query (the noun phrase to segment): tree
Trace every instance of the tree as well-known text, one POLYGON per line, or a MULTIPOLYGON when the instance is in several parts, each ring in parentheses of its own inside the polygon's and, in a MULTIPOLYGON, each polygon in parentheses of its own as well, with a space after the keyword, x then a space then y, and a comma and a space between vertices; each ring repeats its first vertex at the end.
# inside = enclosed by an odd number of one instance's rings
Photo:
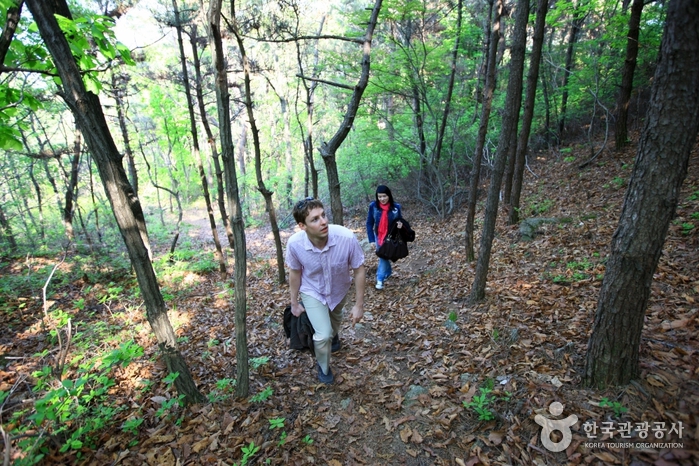
POLYGON ((498 44, 501 34, 500 25, 503 7, 503 0, 491 0, 491 9, 495 2, 495 17, 489 39, 488 55, 486 69, 486 78, 483 93, 483 101, 474 157, 470 175, 470 182, 465 233, 465 248, 468 261, 473 261, 475 257, 474 250, 474 235, 476 202, 481 173, 481 165, 486 138, 488 125, 496 83, 496 63, 498 44))
POLYGON ((371 41, 383 0, 376 0, 368 24, 364 39, 361 41, 362 47, 361 75, 359 80, 355 86, 342 122, 334 135, 329 142, 323 142, 319 149, 320 153, 325 164, 331 201, 332 222, 343 226, 343 212, 340 185, 336 161, 336 152, 349 133, 351 129, 358 110, 362 95, 368 84, 370 69, 371 41))
POLYGON ((616 150, 621 150, 627 143, 627 131, 628 109, 629 104, 633 87, 633 80, 637 59, 639 47, 638 43, 642 10, 644 5, 644 0, 633 0, 629 22, 629 26, 627 38, 626 56, 622 73, 622 78, 617 103, 617 111, 615 129, 615 146, 616 150))
POLYGON ((515 157, 515 162, 510 199, 510 203, 508 215, 508 224, 513 225, 517 224, 519 220, 520 198, 529 138, 534 112, 539 69, 542 52, 546 18, 548 7, 548 0, 539 0, 537 6, 535 27, 532 42, 532 50, 530 60, 530 65, 527 77, 527 83, 526 94, 522 119, 522 125, 517 142, 515 157))
MULTIPOLYGON (((249 392, 249 370, 246 325, 247 301, 246 291, 247 255, 246 249, 245 226, 242 215, 238 183, 235 162, 235 149, 232 138, 230 110, 230 99, 225 56, 220 25, 222 0, 212 0, 210 6, 207 19, 207 26, 214 57, 215 83, 217 106, 218 111, 222 158, 224 163, 224 171, 227 197, 230 214, 229 220, 234 236, 234 256, 235 316, 236 338, 236 361, 237 365, 236 384, 236 394, 240 397, 246 397, 249 392)), ((231 17, 235 17, 235 11, 231 11, 231 17)), ((236 5, 232 2, 232 9, 236 5)))
POLYGON ((678 202, 681 186, 686 175, 690 152, 695 143, 699 127, 699 44, 699 4, 694 0, 672 0, 669 5, 658 65, 651 93, 650 103, 636 157, 634 169, 625 198, 619 222, 611 243, 611 251, 601 289, 591 336, 588 344, 584 381, 585 386, 601 388, 611 385, 625 384, 640 375, 639 348, 647 305, 654 273, 661 255, 664 241, 678 202))
MULTIPOLYGON (((190 130, 192 137, 192 141, 194 156, 197 165, 203 192, 206 208, 215 248, 215 256, 219 264, 219 272, 222 280, 227 277, 227 268, 225 259, 218 234, 205 170, 202 162, 193 99, 182 35, 183 31, 183 27, 176 0, 172 0, 174 16, 174 26, 176 30, 181 63, 184 91, 186 95, 190 124, 190 130)), ((197 53, 196 46, 193 51, 197 53)))
POLYGON ((109 130, 98 96, 92 92, 87 91, 69 44, 56 19, 57 15, 70 19, 71 13, 65 0, 46 1, 40 0, 27 0, 27 5, 37 25, 42 38, 52 57, 62 83, 64 99, 72 111, 76 121, 97 164, 102 181, 134 269, 145 304, 148 319, 155 334, 169 373, 180 373, 175 382, 178 391, 190 403, 199 402, 205 399, 196 386, 189 370, 177 346, 176 336, 167 316, 167 310, 150 259, 144 216, 138 199, 134 194, 121 161, 122 159, 109 130))
POLYGON ((244 80, 244 94, 243 98, 253 139, 253 148, 255 155, 255 168, 257 187, 265 201, 265 207, 269 217, 275 244, 277 262, 278 280, 280 284, 286 283, 282 243, 274 205, 272 197, 273 193, 265 184, 262 173, 262 156, 259 132, 254 114, 252 94, 250 82, 251 69, 252 65, 246 53, 242 36, 238 28, 238 23, 234 17, 231 27, 238 46, 243 68, 244 80))
POLYGON ((588 0, 578 0, 578 4, 574 9, 568 40, 568 44, 566 54, 563 81, 562 88, 560 117, 558 123, 558 131, 559 137, 563 134, 567 110, 568 98, 570 93, 568 87, 574 64, 574 54, 575 46, 579 38, 582 26, 587 16, 588 0))
POLYGON ((483 299, 485 295, 485 288, 497 216, 501 184, 506 161, 512 139, 512 134, 516 132, 517 124, 521 102, 522 83, 526 38, 526 31, 529 9, 529 0, 519 0, 517 3, 515 25, 513 32, 511 58, 505 107, 502 121, 502 125, 497 148, 495 164, 490 183, 478 257, 473 285, 470 296, 471 301, 475 302, 483 299))

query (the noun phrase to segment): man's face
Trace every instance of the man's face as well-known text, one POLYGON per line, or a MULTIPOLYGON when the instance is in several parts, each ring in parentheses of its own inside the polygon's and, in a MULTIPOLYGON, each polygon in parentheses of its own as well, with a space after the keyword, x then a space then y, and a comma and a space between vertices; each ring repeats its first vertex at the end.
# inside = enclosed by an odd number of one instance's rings
POLYGON ((328 234, 328 222, 324 208, 318 207, 309 211, 304 223, 298 223, 299 227, 306 232, 311 239, 320 239, 327 238, 328 234))

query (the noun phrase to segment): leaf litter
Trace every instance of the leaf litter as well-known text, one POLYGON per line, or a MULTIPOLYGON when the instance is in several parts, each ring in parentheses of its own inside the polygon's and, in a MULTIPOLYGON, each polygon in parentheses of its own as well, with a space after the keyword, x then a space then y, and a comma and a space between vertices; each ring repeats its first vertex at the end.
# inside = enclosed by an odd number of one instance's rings
MULTIPOLYGON (((523 217, 535 215, 534 202, 553 201, 545 216, 570 218, 568 223, 544 224, 532 242, 521 241, 516 227, 506 226, 501 217, 494 242, 485 301, 470 305, 468 297, 476 264, 465 262, 462 211, 441 222, 409 200, 401 203, 418 236, 407 259, 397 263, 383 291, 372 288, 378 260, 369 253, 364 320, 352 329, 346 318, 341 335, 343 348, 331 358, 337 383, 328 387, 316 381, 312 356, 289 349, 282 329, 282 312, 288 301, 288 287, 277 285, 274 243, 265 229, 248 230, 248 346, 250 358, 269 358, 250 370, 250 397, 246 401, 223 395, 213 402, 191 406, 165 417, 157 413, 162 403, 178 396, 162 379, 167 375, 142 310, 128 315, 135 341, 146 349, 144 356, 114 374, 118 383, 108 391, 111 403, 124 407, 117 422, 101 432, 97 449, 65 453, 55 450, 43 461, 47 464, 191 465, 271 464, 276 465, 414 465, 699 464, 699 366, 697 332, 699 289, 699 234, 683 225, 699 211, 699 158, 696 149, 654 280, 641 342, 641 378, 626 386, 603 390, 583 389, 580 382, 610 240, 618 219, 624 194, 611 180, 630 176, 634 153, 630 150, 598 160, 598 164, 582 171, 559 157, 533 163, 537 178, 529 177, 523 189, 523 217), (583 422, 683 422, 682 449, 589 447, 587 442, 617 441, 619 437, 588 439, 583 422), (549 415, 548 406, 556 400, 566 407, 562 416, 578 415, 569 447, 553 454, 542 445, 536 414, 549 415), (122 423, 137 416, 145 419, 136 434, 122 431, 122 423), (618 416, 600 401, 611 400, 627 410, 618 416), (282 428, 270 428, 270 419, 282 418, 282 428), (253 396, 271 388, 271 394, 253 402, 253 396), (243 458, 251 444, 258 448, 251 456, 243 458), (152 381, 144 397, 143 380, 152 381), (482 415, 466 405, 483 407, 482 415)), ((222 393, 216 382, 236 377, 235 323, 232 293, 213 274, 190 276, 186 293, 174 298, 169 314, 180 340, 180 348, 202 393, 222 393)), ((30 400, 31 373, 45 363, 34 354, 52 349, 40 325, 41 302, 28 296, 17 314, 2 314, 3 327, 17 329, 0 337, 0 391, 14 390, 13 397, 30 400)), ((130 303, 121 302, 95 313, 109 325, 122 318, 130 303)), ((85 284, 71 283, 50 299, 67 303, 80 294, 85 284)), ((362 239, 365 235, 361 211, 346 223, 362 239)), ((75 309, 75 321, 96 318, 75 309)), ((205 228, 199 240, 211 247, 205 228)), ((105 341, 104 347, 116 347, 119 342, 105 341)), ((16 273, 10 265, 0 273, 16 273)), ((284 242, 294 229, 283 231, 284 242)))

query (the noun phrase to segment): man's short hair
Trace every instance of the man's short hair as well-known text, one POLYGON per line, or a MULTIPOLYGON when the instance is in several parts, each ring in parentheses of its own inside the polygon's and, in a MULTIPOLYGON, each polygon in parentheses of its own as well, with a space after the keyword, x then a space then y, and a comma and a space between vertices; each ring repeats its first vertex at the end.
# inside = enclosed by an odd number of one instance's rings
POLYGON ((305 220, 308 215, 310 211, 316 208, 324 208, 322 201, 309 197, 300 201, 295 204, 292 212, 295 220, 298 223, 304 223, 305 225, 305 220))

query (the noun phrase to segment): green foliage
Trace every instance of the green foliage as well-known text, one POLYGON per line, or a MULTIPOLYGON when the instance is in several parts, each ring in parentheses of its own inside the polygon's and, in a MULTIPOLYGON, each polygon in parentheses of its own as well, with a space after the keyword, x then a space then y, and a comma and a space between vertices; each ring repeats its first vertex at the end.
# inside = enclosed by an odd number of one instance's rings
POLYGON ((306 435, 302 440, 303 443, 307 445, 311 445, 313 442, 313 440, 310 435, 306 435))
POLYGON ((452 311, 449 313, 448 320, 452 322, 456 322, 458 317, 457 313, 454 311, 452 311))
MULTIPOLYGON (((10 435, 20 435, 33 429, 41 429, 49 433, 54 440, 60 439, 60 452, 79 451, 84 448, 96 448, 98 439, 95 434, 113 423, 117 413, 126 408, 113 406, 109 403, 107 391, 116 383, 110 376, 112 369, 120 365, 124 367, 143 354, 143 348, 131 342, 126 342, 121 347, 103 355, 99 355, 85 361, 74 371, 76 378, 55 379, 50 366, 45 366, 32 374, 36 381, 34 389, 37 396, 32 413, 25 417, 26 422, 20 424, 10 435)), ((46 438, 20 440, 17 445, 24 455, 18 464, 34 464, 42 459, 46 452, 46 438)), ((130 428, 137 428, 136 421, 129 424, 130 428)), ((15 412, 15 417, 21 417, 26 414, 15 412)))
POLYGON ((261 392, 251 397, 250 400, 251 403, 257 403, 265 401, 273 395, 273 389, 270 387, 265 387, 261 392))
POLYGON ((262 356, 264 357, 251 358, 250 360, 250 364, 253 369, 257 369, 262 366, 268 363, 269 361, 269 357, 267 356, 262 356))
POLYGON ((494 419, 494 415, 489 405, 494 401, 494 397, 490 394, 492 391, 492 387, 486 387, 479 388, 480 394, 474 396, 471 402, 463 402, 464 407, 472 409, 478 416, 479 420, 486 421, 494 419))
POLYGON ((695 227, 694 223, 688 222, 683 222, 681 225, 682 229, 681 232, 683 235, 687 235, 691 233, 691 232, 695 227))
MULTIPOLYGON (((247 446, 241 447, 241 451, 243 452, 243 456, 240 463, 240 466, 244 466, 247 465, 250 458, 256 454, 260 449, 260 447, 255 445, 253 441, 247 446)), ((235 466, 238 466, 238 463, 234 463, 235 466)))
POLYGON ((536 216, 542 215, 546 213, 551 210, 554 205, 553 200, 549 199, 545 199, 541 200, 530 202, 530 207, 531 215, 536 216))
POLYGON ((616 417, 621 417, 621 415, 627 412, 628 408, 624 407, 620 402, 616 401, 610 401, 607 397, 602 398, 599 404, 602 407, 607 407, 612 409, 616 417))
POLYGON ((273 419, 269 419, 270 427, 270 429, 280 429, 284 427, 285 418, 271 418, 273 419))

